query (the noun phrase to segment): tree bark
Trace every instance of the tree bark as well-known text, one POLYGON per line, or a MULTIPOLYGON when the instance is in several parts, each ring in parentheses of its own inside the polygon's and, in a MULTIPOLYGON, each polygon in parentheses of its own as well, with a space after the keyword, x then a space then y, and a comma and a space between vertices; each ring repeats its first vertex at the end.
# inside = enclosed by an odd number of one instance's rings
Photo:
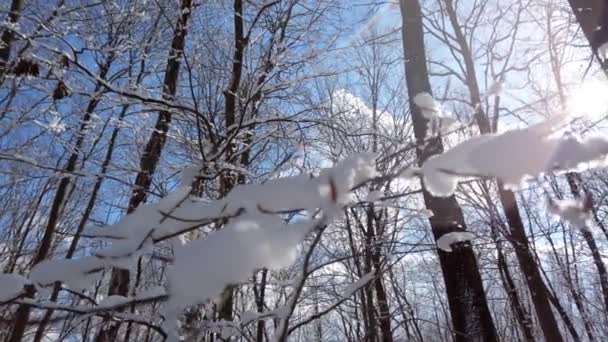
POLYGON ((499 193, 499 197, 505 213, 510 230, 510 240, 514 247, 515 253, 529 290, 538 320, 546 340, 558 342, 564 341, 550 305, 542 278, 535 259, 531 251, 529 243, 513 191, 504 190, 502 182, 498 181, 499 193))
MULTIPOLYGON (((380 340, 383 342, 392 342, 393 338, 391 324, 390 306, 389 306, 387 293, 382 276, 381 276, 373 282, 378 308, 378 319, 380 328, 381 336, 380 340)), ((372 230, 373 234, 373 248, 371 252, 372 263, 375 271, 378 275, 382 271, 381 267, 382 245, 384 238, 381 227, 385 222, 382 217, 382 213, 378 218, 373 204, 370 204, 368 215, 371 215, 372 219, 371 225, 368 225, 368 229, 372 230)))
MULTIPOLYGON (((543 334, 548 341, 561 342, 563 341, 558 325, 545 292, 543 290, 544 286, 543 281, 530 248, 514 193, 504 188, 504 185, 499 179, 497 183, 500 201, 506 216, 511 233, 511 237, 520 266, 526 280, 543 334)), ((468 44, 460 26, 452 0, 445 0, 446 10, 457 40, 465 66, 465 78, 472 104, 476 109, 474 116, 481 134, 488 134, 492 132, 489 120, 481 105, 481 96, 476 76, 474 61, 468 44)))
POLYGON ((497 261, 499 272, 504 288, 507 293, 517 321, 521 329, 525 341, 530 342, 534 341, 534 335, 532 331, 532 318, 522 303, 512 276, 502 249, 502 243, 499 239, 499 232, 501 228, 506 229, 502 221, 499 216, 497 207, 492 198, 488 188, 484 186, 484 198, 489 211, 490 219, 491 236, 495 243, 497 254, 497 261))
MULTIPOLYGON (((372 283, 367 283, 364 288, 365 298, 364 307, 368 322, 367 331, 365 331, 366 340, 369 342, 377 342, 378 338, 376 312, 374 305, 374 288, 372 283)), ((373 224, 371 216, 368 212, 366 225, 358 219, 358 223, 361 230, 364 234, 365 239, 364 252, 364 274, 369 274, 372 270, 372 257, 374 240, 373 224)))
POLYGON ((532 326, 531 318, 523 306, 518 293, 501 248, 498 242, 497 243, 498 263, 499 271, 504 283, 505 289, 507 292, 516 316, 517 321, 522 331, 525 341, 530 342, 535 342, 534 335, 531 328, 532 326))
MULTIPOLYGON (((493 320, 489 310, 475 254, 470 243, 462 243, 455 247, 453 252, 438 251, 441 266, 445 283, 454 331, 455 342, 476 341, 498 341, 493 320)), ((403 23, 402 29, 407 87, 415 137, 419 147, 417 151, 419 165, 430 157, 443 152, 443 146, 439 137, 426 138, 427 121, 413 101, 414 96, 422 92, 431 93, 426 62, 426 56, 424 48, 423 27, 420 5, 417 0, 400 0, 403 23)), ((443 198, 435 197, 423 188, 424 200, 427 208, 434 212, 434 216, 429 219, 435 240, 448 233, 466 230, 463 214, 454 196, 443 198)))
MULTIPOLYGON (((96 203, 98 194, 104 180, 104 176, 111 162, 114 149, 120 128, 118 125, 112 132, 109 143, 99 174, 103 176, 98 176, 93 188, 93 189, 86 207, 80 220, 73 238, 66 254, 66 259, 70 259, 73 257, 82 234, 96 203)), ((45 313, 37 328, 33 341, 36 342, 40 342, 44 337, 45 330, 49 323, 54 310, 50 309, 45 312, 45 313)), ((59 292, 61 288, 61 284, 57 283, 53 286, 53 291, 49 299, 50 302, 54 302, 57 300, 59 292)), ((123 118, 127 111, 127 107, 126 105, 120 113, 119 120, 123 118)))
MULTIPOLYGON (((48 257, 51 250, 57 224, 60 220, 62 208, 69 191, 69 186, 71 183, 71 173, 75 171, 80 154, 80 151, 84 142, 85 133, 87 129, 93 112, 100 101, 99 92, 102 85, 98 83, 93 96, 89 102, 79 128, 76 134, 76 139, 73 152, 71 153, 63 170, 68 176, 61 178, 54 197, 43 236, 36 252, 31 262, 32 267, 36 265, 48 257)), ((28 305, 20 305, 16 313, 12 330, 8 342, 18 342, 22 340, 29 318, 31 307, 28 305)), ((101 79, 105 78, 110 67, 110 62, 101 66, 100 77, 101 79)), ((25 296, 29 298, 33 298, 36 291, 32 285, 26 287, 25 296)))
MULTIPOLYGON (((7 70, 8 63, 10 56, 12 45, 14 38, 14 32, 9 29, 4 29, 0 38, 0 84, 7 70)), ((24 3, 24 0, 12 0, 7 22, 13 25, 17 23, 21 15, 24 3)))
MULTIPOLYGON (((170 127, 172 116, 169 110, 160 110, 158 116, 157 121, 140 160, 140 167, 135 182, 132 194, 128 205, 127 214, 133 212, 138 206, 146 201, 148 191, 151 185, 153 176, 167 138, 167 134, 170 127)), ((177 22, 174 35, 168 57, 166 70, 163 82, 163 99, 173 100, 176 93, 181 62, 184 49, 188 22, 192 8, 192 0, 181 0, 179 16, 177 22)), ((108 295, 119 295, 124 296, 128 295, 130 276, 129 270, 113 268, 112 271, 108 295)), ((96 342, 106 342, 115 341, 120 325, 115 324, 108 326, 102 326, 96 337, 96 342)))
MULTIPOLYGON (((237 102, 243 66, 244 51, 247 45, 244 32, 244 21, 243 17, 244 13, 242 0, 234 0, 233 6, 234 14, 233 20, 234 24, 234 47, 231 76, 228 87, 224 92, 225 104, 224 120, 227 142, 226 154, 225 158, 228 163, 233 162, 233 155, 237 145, 232 141, 228 141, 232 138, 233 130, 239 129, 235 126, 236 122, 237 102)), ((234 295, 233 286, 227 286, 223 291, 222 296, 223 300, 218 315, 220 320, 232 320, 233 314, 234 295)), ((227 195, 237 183, 237 176, 229 172, 221 175, 221 195, 227 195)))
MULTIPOLYGON (((264 311, 265 294, 267 277, 268 270, 265 268, 260 271, 260 281, 259 286, 255 292, 255 298, 256 308, 258 313, 263 313, 264 311)), ((265 329, 265 322, 262 318, 257 322, 256 331, 256 342, 263 342, 265 329)))

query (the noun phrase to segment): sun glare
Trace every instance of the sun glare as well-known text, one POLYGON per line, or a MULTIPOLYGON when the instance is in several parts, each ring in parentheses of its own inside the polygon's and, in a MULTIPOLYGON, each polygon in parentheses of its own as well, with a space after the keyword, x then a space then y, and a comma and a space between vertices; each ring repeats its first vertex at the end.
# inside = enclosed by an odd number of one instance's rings
POLYGON ((595 80, 585 82, 569 94, 568 101, 568 113, 574 117, 585 117, 592 120, 599 119, 608 114, 608 82, 604 81, 595 80))

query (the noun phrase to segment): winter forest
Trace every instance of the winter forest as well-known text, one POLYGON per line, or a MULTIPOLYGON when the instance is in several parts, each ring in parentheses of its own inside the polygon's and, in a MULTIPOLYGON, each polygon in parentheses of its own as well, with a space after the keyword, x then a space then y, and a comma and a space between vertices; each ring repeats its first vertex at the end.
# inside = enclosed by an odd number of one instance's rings
POLYGON ((452 341, 599 342, 608 340, 608 5, 603 0, 0 0, 0 341, 13 342, 307 341, 426 342, 452 341))

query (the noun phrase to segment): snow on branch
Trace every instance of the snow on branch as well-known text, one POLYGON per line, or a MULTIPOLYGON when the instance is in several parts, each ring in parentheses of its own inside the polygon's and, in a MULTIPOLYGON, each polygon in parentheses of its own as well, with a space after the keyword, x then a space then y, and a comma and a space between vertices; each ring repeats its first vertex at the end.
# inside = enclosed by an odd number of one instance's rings
POLYGON ((422 115, 429 121, 427 126, 428 136, 434 136, 441 133, 445 133, 458 126, 458 120, 444 114, 440 104, 435 101, 431 94, 423 92, 416 95, 413 100, 416 105, 420 107, 422 115))
MULTIPOLYGON (((166 300, 163 328, 171 340, 177 340, 177 320, 185 308, 208 301, 220 293, 225 286, 247 280, 252 272, 263 267, 282 268, 290 265, 295 259, 298 246, 309 233, 328 224, 344 205, 351 203, 353 190, 375 178, 375 154, 362 154, 344 160, 332 168, 324 170, 316 177, 306 175, 272 180, 263 184, 239 185, 222 200, 206 201, 192 195, 190 184, 184 181, 181 187, 155 204, 142 205, 113 226, 102 228, 87 229, 88 236, 108 239, 113 243, 107 248, 96 251, 94 255, 76 259, 63 259, 45 260, 34 267, 28 278, 7 274, 0 276, 0 302, 16 299, 22 294, 25 285, 31 283, 39 289, 60 282, 74 290, 89 288, 102 270, 112 267, 129 268, 138 257, 147 253, 154 244, 219 220, 228 221, 223 228, 209 234, 204 238, 183 244, 175 243, 173 264, 168 271, 166 293, 154 297, 166 300), (284 220, 280 214, 303 210, 308 216, 291 223, 284 220)), ((133 298, 113 297, 96 305, 98 311, 133 303, 133 298)), ((37 301, 28 299, 30 305, 37 301)), ((81 312, 91 312, 82 308, 81 312)))
MULTIPOLYGON (((422 166, 419 171, 423 178, 427 191, 436 196, 449 196, 454 193, 459 181, 474 177, 489 177, 501 179, 508 188, 518 188, 526 179, 538 177, 547 172, 564 172, 605 166, 608 153, 608 139, 603 136, 592 137, 581 139, 570 135, 558 136, 559 129, 565 125, 565 117, 562 116, 521 129, 515 129, 498 134, 485 134, 468 139, 442 154, 431 157, 422 166)), ((423 105, 429 105, 426 100, 423 105)))
POLYGON ((11 301, 19 297, 22 292, 23 292, 24 286, 28 284, 29 280, 26 278, 16 274, 5 274, 0 274, 0 304, 11 301))
POLYGON ((593 204, 590 196, 587 196, 583 199, 576 199, 572 200, 568 199, 560 200, 554 200, 550 198, 547 199, 547 207, 549 212, 569 223, 575 228, 584 230, 588 229, 590 221, 592 217, 593 204))
POLYGON ((366 274, 365 274, 360 278, 354 282, 348 285, 344 290, 343 297, 347 298, 351 296, 357 291, 363 287, 373 279, 376 275, 374 271, 372 271, 366 274))
POLYGON ((458 243, 470 241, 474 239, 476 236, 469 232, 464 231, 462 232, 451 232, 443 235, 438 239, 436 243, 438 248, 446 252, 452 252, 452 245, 458 243))

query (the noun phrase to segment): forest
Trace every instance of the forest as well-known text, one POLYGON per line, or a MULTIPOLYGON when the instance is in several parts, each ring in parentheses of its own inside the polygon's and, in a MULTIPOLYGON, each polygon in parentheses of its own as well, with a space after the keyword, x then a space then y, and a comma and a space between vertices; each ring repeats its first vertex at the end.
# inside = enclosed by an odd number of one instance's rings
POLYGON ((1 0, 0 5, 0 341, 241 342, 331 341, 410 342, 599 342, 608 340, 608 5, 605 0, 1 0))

